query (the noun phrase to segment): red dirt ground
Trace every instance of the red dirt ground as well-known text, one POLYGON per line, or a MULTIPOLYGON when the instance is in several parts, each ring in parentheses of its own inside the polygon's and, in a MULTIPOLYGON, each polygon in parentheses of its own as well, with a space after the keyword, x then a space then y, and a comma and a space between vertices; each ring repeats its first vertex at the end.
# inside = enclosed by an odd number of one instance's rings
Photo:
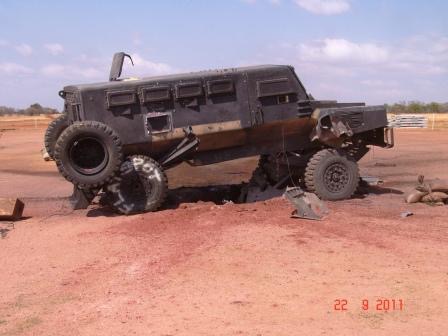
MULTIPOLYGON (((134 216, 116 216, 93 205, 88 210, 71 211, 63 197, 70 195, 71 187, 57 172, 53 162, 44 162, 40 155, 43 130, 6 131, 0 139, 0 197, 19 196, 26 201, 25 219, 12 225, 2 224, 4 238, 0 240, 0 335, 322 335, 446 335, 448 326, 448 234, 447 207, 433 207, 422 204, 409 205, 404 203, 402 193, 414 184, 418 174, 448 179, 448 131, 399 130, 396 134, 396 148, 389 150, 375 148, 361 162, 361 174, 377 176, 386 182, 369 196, 328 204, 332 213, 323 221, 310 221, 290 218, 291 207, 282 197, 259 203, 217 205, 211 202, 183 203, 178 208, 134 216), (398 300, 404 302, 403 310, 376 310, 376 299, 398 300), (336 299, 347 299, 346 311, 334 310, 336 299), (399 218, 402 211, 413 211, 413 217, 399 218), (362 310, 362 299, 370 300, 368 310, 362 310)), ((247 180, 257 159, 246 159, 207 167, 194 168, 180 166, 169 173, 171 187, 228 184, 247 180)))

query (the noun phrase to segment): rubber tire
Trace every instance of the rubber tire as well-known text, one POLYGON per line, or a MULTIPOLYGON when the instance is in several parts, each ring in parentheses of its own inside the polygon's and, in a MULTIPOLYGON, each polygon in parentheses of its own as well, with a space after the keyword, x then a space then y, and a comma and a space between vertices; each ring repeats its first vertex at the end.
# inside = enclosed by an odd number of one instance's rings
POLYGON ((314 154, 307 163, 304 179, 306 188, 309 192, 314 192, 320 199, 333 201, 336 200, 348 199, 353 195, 357 188, 359 183, 359 171, 357 163, 352 157, 342 150, 330 149, 323 149, 314 154), (324 176, 327 168, 336 163, 340 164, 346 171, 348 175, 348 181, 340 192, 334 192, 328 189, 326 185, 324 176))
POLYGON ((64 114, 57 117, 57 118, 50 122, 45 133, 44 142, 45 148, 50 158, 54 160, 54 150, 55 144, 60 135, 68 126, 68 121, 67 116, 68 115, 64 114))
POLYGON ((57 166, 61 174, 69 181, 76 185, 80 188, 85 189, 98 188, 110 181, 118 172, 123 161, 122 146, 121 141, 119 137, 112 128, 100 122, 92 121, 87 121, 83 122, 76 122, 66 128, 59 137, 56 142, 54 155, 57 166), (83 174, 76 170, 71 163, 69 154, 70 148, 73 144, 84 137, 95 138, 102 142, 108 155, 108 159, 104 168, 96 174, 90 175, 83 174))
MULTIPOLYGON (((273 161, 272 163, 272 159, 271 156, 267 155, 261 155, 259 159, 258 166, 265 174, 271 185, 272 184, 276 184, 279 180, 279 178, 283 175, 284 171, 278 171, 277 167, 273 161)), ((283 168, 278 166, 279 170, 283 168)))
POLYGON ((267 175, 264 170, 260 167, 258 165, 252 173, 252 175, 248 182, 250 187, 257 187, 262 191, 264 191, 269 185, 269 179, 267 175))
POLYGON ((127 158, 120 167, 120 174, 113 179, 110 184, 105 187, 106 191, 106 202, 116 211, 125 215, 155 211, 159 209, 166 199, 168 186, 167 177, 163 169, 158 162, 148 156, 140 155, 134 155, 127 158))

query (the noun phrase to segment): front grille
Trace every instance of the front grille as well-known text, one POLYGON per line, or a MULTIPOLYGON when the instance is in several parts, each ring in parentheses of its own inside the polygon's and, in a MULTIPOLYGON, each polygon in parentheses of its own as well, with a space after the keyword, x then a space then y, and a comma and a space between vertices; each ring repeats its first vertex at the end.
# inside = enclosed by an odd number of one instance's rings
POLYGON ((67 104, 73 104, 77 103, 76 94, 77 93, 72 92, 66 92, 65 95, 65 100, 67 104))
POLYGON ((76 92, 65 91, 65 97, 64 95, 65 103, 65 107, 67 114, 71 120, 76 121, 80 121, 80 112, 79 114, 80 108, 80 104, 78 100, 78 96, 76 92))

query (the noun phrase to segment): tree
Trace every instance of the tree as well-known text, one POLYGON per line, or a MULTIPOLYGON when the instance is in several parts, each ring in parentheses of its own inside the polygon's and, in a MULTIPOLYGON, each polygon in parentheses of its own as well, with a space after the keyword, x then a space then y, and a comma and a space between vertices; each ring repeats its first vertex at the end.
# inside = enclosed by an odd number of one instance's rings
POLYGON ((395 114, 403 113, 406 112, 406 105, 405 105, 401 103, 396 103, 391 106, 389 106, 388 112, 395 114))
POLYGON ((435 102, 431 102, 431 103, 427 105, 427 108, 429 112, 434 113, 439 113, 441 109, 441 108, 440 104, 439 104, 435 102))
POLYGON ((420 103, 422 102, 415 101, 413 101, 409 103, 407 107, 407 111, 410 113, 420 113, 424 112, 424 104, 420 103))

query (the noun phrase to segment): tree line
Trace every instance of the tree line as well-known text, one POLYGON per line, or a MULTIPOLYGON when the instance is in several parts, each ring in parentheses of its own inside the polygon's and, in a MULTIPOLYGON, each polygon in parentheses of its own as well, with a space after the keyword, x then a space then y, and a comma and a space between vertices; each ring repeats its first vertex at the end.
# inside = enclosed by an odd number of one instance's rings
POLYGON ((58 113, 60 112, 56 109, 47 107, 44 107, 37 103, 33 103, 35 104, 31 104, 28 108, 22 109, 18 109, 10 107, 2 106, 0 106, 0 116, 9 115, 23 115, 30 116, 44 114, 53 114, 58 113))
POLYGON ((417 101, 411 101, 409 102, 401 102, 390 105, 386 104, 387 112, 395 114, 406 113, 414 114, 423 113, 448 113, 448 103, 436 103, 438 102, 425 103, 417 101))

